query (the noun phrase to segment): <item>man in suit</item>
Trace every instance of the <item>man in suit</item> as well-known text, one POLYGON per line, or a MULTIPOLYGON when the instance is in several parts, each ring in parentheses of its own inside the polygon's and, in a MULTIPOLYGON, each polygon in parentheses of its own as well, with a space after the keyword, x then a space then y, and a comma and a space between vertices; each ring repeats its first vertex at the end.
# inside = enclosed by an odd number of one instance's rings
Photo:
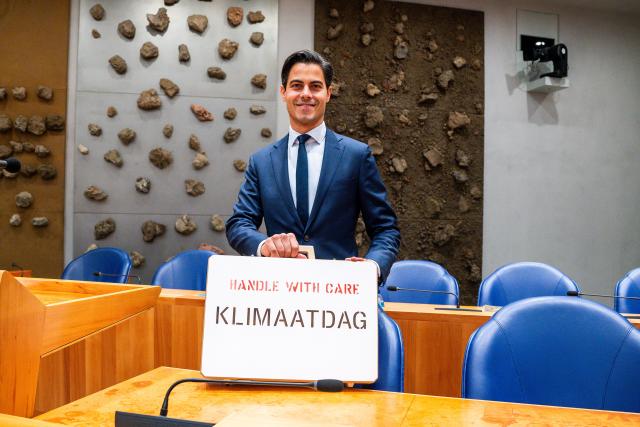
POLYGON ((229 243, 239 254, 275 257, 304 257, 298 252, 300 244, 313 246, 317 259, 344 259, 352 261, 375 261, 380 277, 386 276, 397 255, 400 238, 396 217, 386 197, 386 191, 377 169, 374 157, 367 145, 327 129, 324 122, 325 106, 331 97, 332 65, 316 52, 304 50, 293 53, 285 60, 282 70, 281 97, 286 104, 290 120, 290 131, 284 138, 252 155, 232 215, 226 223, 226 232, 229 243), (362 214, 371 243, 365 258, 357 257, 357 248, 354 237, 357 218, 362 214), (264 219, 268 235, 257 231, 264 219))

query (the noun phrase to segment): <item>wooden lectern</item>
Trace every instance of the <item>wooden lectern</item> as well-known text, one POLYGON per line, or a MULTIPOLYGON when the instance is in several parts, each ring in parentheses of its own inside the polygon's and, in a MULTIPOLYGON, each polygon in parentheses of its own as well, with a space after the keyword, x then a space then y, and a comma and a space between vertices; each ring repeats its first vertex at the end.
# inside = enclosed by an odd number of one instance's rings
POLYGON ((132 285, 125 285, 31 278, 16 278, 7 271, 0 270, 0 413, 4 413, 27 417, 33 416, 34 412, 40 367, 42 358, 64 347, 75 343, 90 335, 105 329, 155 306, 160 291, 159 287, 132 285))

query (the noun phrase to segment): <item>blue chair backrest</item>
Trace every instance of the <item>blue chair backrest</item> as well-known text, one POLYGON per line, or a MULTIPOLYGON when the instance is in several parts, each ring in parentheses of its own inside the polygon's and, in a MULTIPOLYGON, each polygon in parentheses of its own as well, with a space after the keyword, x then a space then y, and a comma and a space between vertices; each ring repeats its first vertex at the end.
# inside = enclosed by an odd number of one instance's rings
POLYGON ((453 305, 457 304, 459 292, 459 288, 457 280, 444 268, 438 264, 429 261, 415 260, 396 261, 392 266, 384 287, 380 287, 380 293, 384 301, 395 302, 453 305), (391 292, 386 289, 386 285, 394 285, 400 287, 452 292, 457 296, 442 294, 433 294, 420 292, 404 291, 399 291, 391 292))
MULTIPOLYGON (((616 296, 636 297, 640 297, 640 268, 637 268, 627 273, 616 285, 615 292, 616 296)), ((622 313, 640 313, 640 300, 627 300, 620 298, 614 298, 614 307, 617 312, 622 313)))
POLYGON ((362 385, 358 388, 385 391, 400 392, 404 392, 404 354, 402 338, 399 327, 394 320, 387 315, 382 310, 378 310, 378 380, 372 384, 362 385))
POLYGON ((530 262, 518 262, 501 267, 484 279, 479 286, 478 306, 488 305, 503 306, 522 299, 543 296, 566 296, 567 291, 579 291, 579 287, 574 281, 557 269, 544 263, 530 262))
POLYGON ((466 350, 463 367, 462 396, 466 398, 549 405, 636 412, 640 411, 640 393, 636 390, 640 380, 640 332, 624 318, 614 311, 602 305, 585 299, 569 297, 538 297, 515 302, 501 309, 471 336, 466 350))
POLYGON ((85 253, 71 261, 65 268, 62 274, 61 278, 65 280, 73 280, 103 282, 118 283, 127 283, 131 265, 130 258, 126 252, 118 248, 106 247, 108 248, 98 248, 85 253), (108 274, 114 276, 95 276, 96 272, 108 274))
POLYGON ((209 257, 216 254, 214 252, 203 250, 189 250, 180 253, 168 261, 159 266, 152 279, 152 285, 158 285, 167 288, 195 290, 205 291, 206 287, 206 277, 209 257))

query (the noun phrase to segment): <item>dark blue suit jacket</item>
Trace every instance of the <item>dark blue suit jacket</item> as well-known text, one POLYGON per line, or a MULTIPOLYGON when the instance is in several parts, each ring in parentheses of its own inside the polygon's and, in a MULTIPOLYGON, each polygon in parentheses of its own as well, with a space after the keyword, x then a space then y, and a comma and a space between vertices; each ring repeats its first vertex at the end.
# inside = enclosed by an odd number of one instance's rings
POLYGON ((382 279, 386 276, 397 255, 400 238, 396 217, 386 198, 386 191, 377 169, 374 157, 367 145, 327 129, 322 166, 317 191, 307 225, 303 227, 296 210, 290 188, 288 172, 288 136, 252 155, 232 215, 226 223, 226 232, 229 244, 242 255, 255 255, 259 244, 268 237, 257 230, 264 219, 268 235, 291 232, 295 234, 300 244, 313 245, 317 259, 344 259, 358 254, 354 236, 357 218, 361 212, 372 243, 365 257, 376 261, 379 265, 382 279))

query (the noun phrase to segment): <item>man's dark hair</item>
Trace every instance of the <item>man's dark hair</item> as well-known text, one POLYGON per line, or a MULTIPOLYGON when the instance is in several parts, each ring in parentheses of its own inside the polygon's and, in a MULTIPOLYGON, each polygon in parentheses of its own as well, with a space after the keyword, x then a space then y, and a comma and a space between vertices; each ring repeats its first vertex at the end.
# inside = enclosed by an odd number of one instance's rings
POLYGON ((331 85, 333 76, 333 68, 330 62, 329 62, 317 52, 305 49, 292 53, 283 63, 281 74, 282 85, 286 88, 289 75, 291 69, 296 63, 315 64, 320 66, 323 72, 325 83, 328 88, 331 85))

